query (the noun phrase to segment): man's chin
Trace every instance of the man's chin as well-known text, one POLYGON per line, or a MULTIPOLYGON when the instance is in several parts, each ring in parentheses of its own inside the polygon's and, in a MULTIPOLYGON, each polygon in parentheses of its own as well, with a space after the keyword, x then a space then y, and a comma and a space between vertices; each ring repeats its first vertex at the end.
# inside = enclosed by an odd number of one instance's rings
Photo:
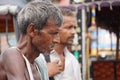
POLYGON ((49 55, 50 53, 46 51, 47 52, 42 53, 45 55, 49 55))
POLYGON ((71 45, 74 43, 71 41, 66 44, 71 45))
POLYGON ((50 53, 53 49, 53 47, 49 48, 39 51, 41 52, 39 53, 46 54, 50 54, 50 53))
POLYGON ((47 55, 51 54, 49 53, 54 49, 52 48, 50 49, 49 49, 43 52, 43 54, 47 55))
POLYGON ((40 54, 41 52, 42 54, 46 52, 46 50, 40 50, 40 54))

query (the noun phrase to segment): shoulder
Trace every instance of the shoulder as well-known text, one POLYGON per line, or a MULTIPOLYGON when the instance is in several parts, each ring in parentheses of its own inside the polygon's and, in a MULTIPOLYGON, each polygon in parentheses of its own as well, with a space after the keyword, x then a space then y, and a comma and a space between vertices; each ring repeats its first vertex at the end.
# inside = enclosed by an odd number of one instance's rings
POLYGON ((2 62, 6 68, 10 67, 9 68, 17 65, 22 66, 21 64, 25 63, 24 62, 24 60, 21 53, 15 48, 9 48, 4 52, 3 52, 1 56, 2 60, 2 62))
POLYGON ((4 69, 7 73, 10 73, 8 74, 9 78, 13 79, 13 78, 17 80, 19 79, 23 79, 25 69, 26 69, 25 65, 24 60, 21 53, 15 48, 8 48, 5 52, 1 54, 2 62, 4 69))
POLYGON ((70 63, 78 64, 79 62, 78 61, 72 53, 66 48, 64 52, 65 52, 65 54, 66 58, 70 60, 72 62, 70 63))
POLYGON ((6 59, 4 60, 14 59, 12 58, 16 59, 20 57, 22 57, 22 56, 19 51, 15 48, 11 47, 13 48, 9 48, 4 51, 1 56, 3 60, 6 59))
POLYGON ((65 48, 64 52, 66 57, 70 58, 72 60, 76 60, 77 62, 77 60, 73 54, 66 48, 65 48))
POLYGON ((73 62, 78 62, 78 61, 75 56, 71 53, 69 53, 69 57, 72 61, 73 62))

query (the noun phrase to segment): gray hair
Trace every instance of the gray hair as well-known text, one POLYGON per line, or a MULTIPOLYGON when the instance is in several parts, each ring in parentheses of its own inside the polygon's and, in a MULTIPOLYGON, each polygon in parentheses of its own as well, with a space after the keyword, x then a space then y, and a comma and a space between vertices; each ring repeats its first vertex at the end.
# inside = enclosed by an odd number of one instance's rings
POLYGON ((59 7, 59 9, 60 9, 63 16, 68 16, 75 17, 75 16, 72 10, 66 7, 59 7))
POLYGON ((60 27, 63 21, 63 17, 60 10, 56 7, 50 2, 46 1, 48 2, 40 0, 39 0, 34 0, 30 2, 19 12, 18 16, 17 20, 18 18, 18 24, 20 28, 22 34, 26 34, 26 31, 29 24, 31 23, 35 24, 36 28, 39 30, 43 28, 46 24, 48 19, 52 20, 53 22, 54 23, 58 26, 60 27))

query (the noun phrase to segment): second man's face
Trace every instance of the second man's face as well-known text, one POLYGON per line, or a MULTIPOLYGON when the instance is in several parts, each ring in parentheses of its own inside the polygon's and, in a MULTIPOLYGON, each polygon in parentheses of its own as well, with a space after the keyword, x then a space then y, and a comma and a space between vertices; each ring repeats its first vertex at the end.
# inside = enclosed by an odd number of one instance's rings
POLYGON ((64 44, 68 44, 69 45, 70 43, 70 46, 73 42, 74 35, 76 32, 75 28, 76 30, 76 21, 75 17, 67 16, 63 16, 64 20, 63 24, 60 28, 60 35, 59 33, 60 37, 60 43, 64 44))

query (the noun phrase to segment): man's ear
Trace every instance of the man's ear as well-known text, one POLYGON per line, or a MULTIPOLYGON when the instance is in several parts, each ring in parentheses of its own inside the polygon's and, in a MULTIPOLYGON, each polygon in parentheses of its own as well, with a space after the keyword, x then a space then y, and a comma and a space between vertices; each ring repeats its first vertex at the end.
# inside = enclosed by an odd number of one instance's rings
POLYGON ((27 32, 27 34, 32 37, 33 37, 37 34, 38 30, 36 28, 35 24, 31 23, 28 25, 27 32))

